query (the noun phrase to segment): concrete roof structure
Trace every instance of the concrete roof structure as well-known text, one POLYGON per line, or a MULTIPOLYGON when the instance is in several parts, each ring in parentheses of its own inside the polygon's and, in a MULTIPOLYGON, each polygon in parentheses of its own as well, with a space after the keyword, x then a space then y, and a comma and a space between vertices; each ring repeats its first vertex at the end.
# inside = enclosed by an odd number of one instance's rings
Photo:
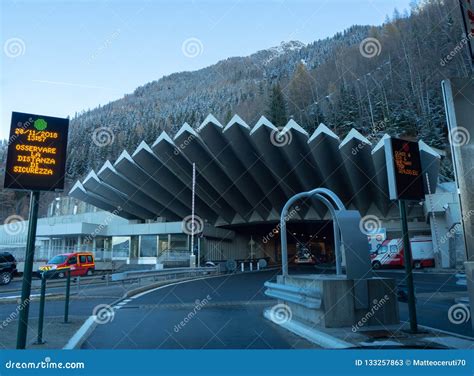
MULTIPOLYGON (((143 141, 131 155, 124 150, 115 162, 106 161, 98 172, 91 171, 82 182, 78 181, 69 192, 71 196, 128 219, 145 220, 163 216, 167 221, 181 220, 191 214, 192 163, 196 164, 197 175, 195 207, 196 215, 211 224, 228 226, 276 221, 285 202, 296 193, 319 187, 326 187, 338 194, 347 207, 358 209, 363 216, 372 209, 384 216, 390 210, 383 139, 390 137, 386 135, 373 147, 371 141, 354 129, 342 140, 326 126, 321 123, 311 136, 292 119, 280 130, 263 116, 252 128, 236 115, 224 126, 210 114, 196 130, 186 123, 182 126, 173 139, 164 131, 151 146, 143 141)), ((420 140, 420 150, 424 177, 428 177, 431 194, 436 189, 440 158, 439 154, 420 140)), ((295 219, 319 220, 329 218, 325 208, 316 202, 302 203, 295 219)))

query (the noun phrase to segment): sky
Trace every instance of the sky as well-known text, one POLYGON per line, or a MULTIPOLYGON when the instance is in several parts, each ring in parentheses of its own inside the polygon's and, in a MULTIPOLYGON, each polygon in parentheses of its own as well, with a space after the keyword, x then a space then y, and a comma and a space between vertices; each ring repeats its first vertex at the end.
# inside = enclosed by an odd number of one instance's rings
POLYGON ((175 72, 197 70, 232 56, 243 56, 278 45, 283 41, 297 40, 307 43, 330 36, 355 24, 380 25, 396 8, 402 12, 409 7, 410 0, 176 0, 125 0, 91 1, 87 0, 53 1, 31 0, 0 0, 1 73, 0 82, 0 139, 8 137, 12 111, 62 117, 72 116, 84 110, 91 109, 122 97, 137 87, 175 72))

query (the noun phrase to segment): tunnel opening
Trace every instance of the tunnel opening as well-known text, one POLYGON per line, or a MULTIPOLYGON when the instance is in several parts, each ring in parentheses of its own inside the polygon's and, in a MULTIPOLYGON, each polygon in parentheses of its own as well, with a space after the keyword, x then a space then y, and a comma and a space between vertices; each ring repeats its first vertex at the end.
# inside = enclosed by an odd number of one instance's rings
MULTIPOLYGON (((335 264, 335 258, 333 220, 325 220, 301 221, 295 220, 287 223, 288 257, 288 261, 290 265, 309 265, 326 264, 331 265, 335 264), (309 254, 315 262, 309 262, 304 255, 309 254)), ((236 232, 236 234, 247 237, 255 242, 257 247, 261 248, 265 257, 269 259, 271 263, 281 264, 281 250, 280 227, 276 221, 272 223, 235 225, 229 228, 236 232)))

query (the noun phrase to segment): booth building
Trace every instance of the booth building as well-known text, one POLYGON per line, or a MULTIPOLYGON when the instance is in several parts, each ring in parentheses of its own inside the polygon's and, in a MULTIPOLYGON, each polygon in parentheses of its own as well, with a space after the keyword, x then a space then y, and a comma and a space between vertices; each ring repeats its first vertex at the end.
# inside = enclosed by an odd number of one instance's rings
MULTIPOLYGON (((311 136, 292 119, 280 130, 263 116, 252 128, 236 115, 225 127, 210 114, 197 130, 185 123, 173 138, 163 131, 152 145, 142 142, 134 152, 123 151, 116 161, 106 161, 98 171, 90 171, 84 179, 75 183, 67 197, 53 201, 48 217, 38 220, 36 259, 46 259, 55 254, 77 249, 95 251, 97 260, 110 261, 114 260, 138 264, 162 263, 172 265, 189 262, 191 227, 197 229, 196 243, 202 261, 244 260, 266 258, 269 263, 280 262, 279 216, 286 201, 294 194, 323 186, 336 193, 348 209, 357 209, 363 218, 386 230, 388 238, 401 237, 398 207, 389 200, 384 144, 385 136, 375 145, 353 128, 343 140, 322 123, 311 136), (192 163, 196 166, 195 217, 192 223, 192 163)), ((452 267, 464 261, 465 256, 460 242, 459 205, 453 184, 437 182, 441 155, 423 142, 419 142, 425 190, 428 194, 424 203, 410 203, 408 210, 410 235, 432 235, 437 267, 452 267)), ((332 218, 324 206, 315 201, 298 203, 288 214, 288 249, 290 258, 294 256, 297 242, 306 243, 320 260, 329 262, 334 259, 333 249, 332 218)), ((0 245, 2 249, 20 250, 26 238, 26 224, 21 232, 13 235, 0 226, 0 245)))

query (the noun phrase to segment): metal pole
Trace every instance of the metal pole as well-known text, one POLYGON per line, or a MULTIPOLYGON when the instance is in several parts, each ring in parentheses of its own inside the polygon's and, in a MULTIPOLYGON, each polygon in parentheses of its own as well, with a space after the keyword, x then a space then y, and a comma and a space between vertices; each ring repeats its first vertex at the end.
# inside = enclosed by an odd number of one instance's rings
POLYGON ((66 287, 65 304, 64 319, 64 323, 68 323, 69 309, 70 292, 71 274, 71 269, 67 270, 67 278, 66 287))
POLYGON ((195 163, 193 163, 192 184, 192 219, 191 224, 192 222, 191 233, 191 255, 194 255, 194 240, 195 220, 195 180, 196 178, 195 163))
POLYGON ((200 247, 201 245, 201 238, 199 237, 197 238, 198 254, 198 262, 197 260, 198 269, 201 265, 200 266, 201 251, 200 247))
POLYGON ((410 330, 413 334, 418 332, 416 310, 415 295, 413 278, 412 265, 412 256, 408 230, 406 211, 405 202, 404 200, 399 200, 399 204, 400 214, 402 225, 402 232, 404 252, 404 260, 406 277, 408 297, 408 303, 410 326, 410 330))
POLYGON ((20 305, 21 310, 20 311, 19 321, 17 335, 17 340, 16 349, 25 349, 26 345, 28 323, 30 299, 31 289, 32 273, 34 258, 36 231, 40 192, 36 191, 32 191, 30 194, 29 219, 24 269, 23 273, 22 290, 20 305))
POLYGON ((40 299, 39 308, 38 329, 37 340, 36 344, 44 344, 43 338, 43 334, 44 312, 45 303, 46 281, 46 272, 43 272, 41 278, 41 286, 40 299))

